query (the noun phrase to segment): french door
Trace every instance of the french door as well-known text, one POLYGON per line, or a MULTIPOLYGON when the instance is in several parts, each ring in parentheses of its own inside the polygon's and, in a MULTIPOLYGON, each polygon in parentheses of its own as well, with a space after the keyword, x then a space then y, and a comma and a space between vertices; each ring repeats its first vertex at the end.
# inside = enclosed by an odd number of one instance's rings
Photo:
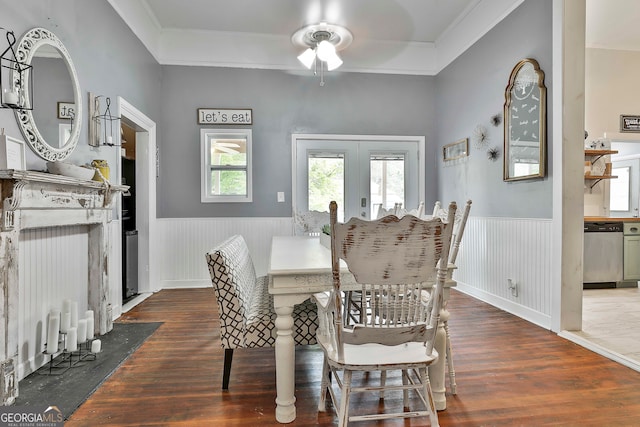
POLYGON ((378 210, 381 206, 388 210, 399 203, 407 209, 415 209, 424 197, 424 137, 360 136, 336 135, 308 135, 298 134, 292 136, 294 173, 293 182, 293 212, 300 214, 311 210, 320 211, 328 211, 329 201, 334 200, 338 203, 339 221, 356 216, 365 219, 376 218, 378 210))

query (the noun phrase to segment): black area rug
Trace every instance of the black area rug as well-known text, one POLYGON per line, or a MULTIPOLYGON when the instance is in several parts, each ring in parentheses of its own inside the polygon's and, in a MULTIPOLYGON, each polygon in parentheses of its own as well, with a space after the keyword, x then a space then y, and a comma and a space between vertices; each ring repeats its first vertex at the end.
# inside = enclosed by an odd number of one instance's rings
POLYGON ((44 372, 50 372, 48 364, 23 379, 19 383, 19 395, 16 399, 15 405, 20 406, 43 405, 57 406, 66 419, 88 398, 95 392, 98 388, 147 338, 153 334, 162 323, 114 323, 112 331, 98 338, 102 341, 102 352, 98 354, 94 361, 89 360, 83 361, 59 375, 43 375, 44 372))

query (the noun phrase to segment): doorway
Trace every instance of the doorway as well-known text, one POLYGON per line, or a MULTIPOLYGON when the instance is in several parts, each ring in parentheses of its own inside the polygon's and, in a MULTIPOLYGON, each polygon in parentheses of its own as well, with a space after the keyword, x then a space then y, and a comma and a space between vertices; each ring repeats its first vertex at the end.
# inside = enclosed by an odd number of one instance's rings
POLYGON ((308 211, 327 211, 330 200, 338 201, 338 220, 343 221, 352 217, 367 219, 375 218, 379 209, 389 209, 398 204, 407 209, 417 209, 420 202, 424 200, 424 137, 335 135, 293 135, 293 210, 295 214, 303 214, 308 211))
MULTIPOLYGON (((159 282, 157 275, 158 268, 156 251, 157 243, 156 220, 156 181, 157 175, 156 124, 138 109, 119 96, 117 100, 122 124, 132 129, 135 135, 135 229, 137 233, 137 296, 121 306, 121 312, 125 312, 133 307, 159 289, 159 282)), ((122 156, 118 156, 119 170, 123 170, 122 156)), ((122 313, 113 313, 117 315, 122 313)))
POLYGON ((122 235, 122 303, 126 303, 139 295, 138 282, 138 231, 136 225, 136 133, 135 129, 123 123, 121 127, 121 184, 129 186, 129 190, 123 195, 121 205, 122 235))

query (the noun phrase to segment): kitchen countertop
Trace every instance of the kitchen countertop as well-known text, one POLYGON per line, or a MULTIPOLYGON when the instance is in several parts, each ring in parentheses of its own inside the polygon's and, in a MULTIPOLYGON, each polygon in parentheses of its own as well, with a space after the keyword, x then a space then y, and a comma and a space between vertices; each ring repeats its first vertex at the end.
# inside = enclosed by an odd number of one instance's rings
POLYGON ((640 222, 640 218, 634 217, 607 217, 589 216, 585 216, 584 219, 585 222, 590 222, 611 221, 634 222, 640 222))

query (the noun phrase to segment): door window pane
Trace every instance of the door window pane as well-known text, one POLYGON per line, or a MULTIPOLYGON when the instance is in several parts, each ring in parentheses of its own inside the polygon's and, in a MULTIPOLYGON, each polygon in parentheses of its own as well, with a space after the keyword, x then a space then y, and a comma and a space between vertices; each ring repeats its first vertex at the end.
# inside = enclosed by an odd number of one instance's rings
POLYGON ((370 182, 371 218, 376 218, 378 210, 381 206, 387 209, 393 208, 398 203, 405 205, 405 156, 401 154, 374 154, 370 156, 370 182))
POLYGON ((338 203, 339 209, 339 221, 344 205, 344 184, 345 180, 344 173, 344 154, 309 153, 308 158, 308 210, 313 211, 328 212, 329 203, 334 200, 338 203))

